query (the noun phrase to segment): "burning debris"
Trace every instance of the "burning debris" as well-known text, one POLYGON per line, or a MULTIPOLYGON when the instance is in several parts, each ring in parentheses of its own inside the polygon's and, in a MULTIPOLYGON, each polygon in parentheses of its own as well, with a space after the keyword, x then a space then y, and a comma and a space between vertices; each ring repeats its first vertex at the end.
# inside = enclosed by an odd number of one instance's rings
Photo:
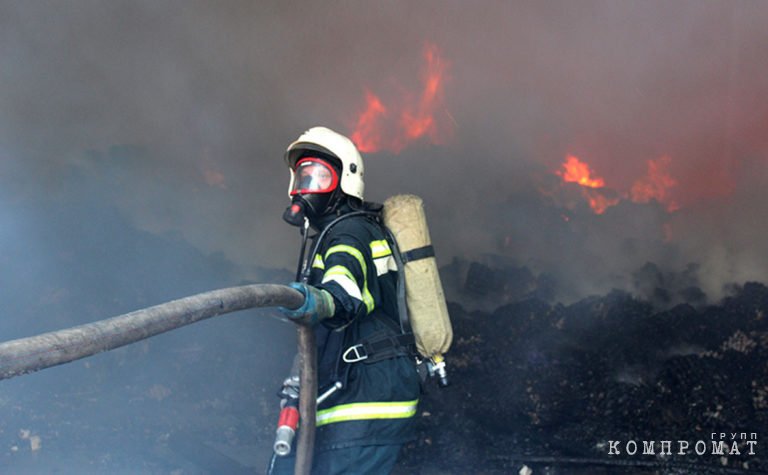
POLYGON ((646 203, 652 200, 665 204, 668 211, 671 212, 678 209, 678 205, 671 197, 671 189, 677 185, 677 180, 670 175, 669 171, 670 159, 667 155, 656 160, 649 160, 647 163, 648 170, 646 176, 639 179, 633 184, 629 194, 632 201, 638 203, 646 203))
MULTIPOLYGON (((664 205, 668 212, 677 211, 679 207, 672 197, 672 190, 679 182, 671 176, 669 171, 670 159, 667 155, 657 160, 647 160, 647 174, 637 179, 626 192, 616 192, 613 188, 607 187, 604 179, 598 176, 594 170, 585 162, 573 155, 567 155, 565 160, 560 169, 554 171, 555 175, 561 177, 563 183, 573 183, 579 185, 579 191, 595 214, 603 214, 607 208, 618 204, 622 199, 637 203, 647 203, 653 200, 664 205)), ((541 189, 545 195, 551 196, 556 192, 541 189)))
POLYGON ((511 473, 526 464, 536 473, 563 474, 626 473, 671 474, 694 473, 765 473, 768 467, 761 430, 768 426, 768 317, 768 287, 750 282, 717 305, 696 309, 683 303, 661 313, 648 303, 621 292, 587 299, 568 306, 550 305, 534 298, 511 303, 490 312, 468 311, 455 303, 450 310, 458 337, 452 355, 454 385, 446 390, 429 389, 424 400, 432 415, 421 419, 422 438, 408 452, 397 473, 424 473, 434 469, 444 473, 511 473), (641 455, 644 441, 687 441, 686 455, 641 455), (723 451, 718 451, 721 433, 738 434, 737 440, 724 440, 723 451), (620 442, 621 452, 610 454, 611 442, 620 442), (641 448, 635 457, 626 453, 633 443, 641 448), (704 442, 706 455, 697 453, 704 442))
POLYGON ((605 186, 604 179, 597 177, 591 177, 594 173, 586 163, 582 162, 576 157, 572 155, 567 155, 566 162, 562 165, 562 169, 554 172, 562 178, 564 182, 573 182, 585 187, 594 188, 601 188, 605 186))

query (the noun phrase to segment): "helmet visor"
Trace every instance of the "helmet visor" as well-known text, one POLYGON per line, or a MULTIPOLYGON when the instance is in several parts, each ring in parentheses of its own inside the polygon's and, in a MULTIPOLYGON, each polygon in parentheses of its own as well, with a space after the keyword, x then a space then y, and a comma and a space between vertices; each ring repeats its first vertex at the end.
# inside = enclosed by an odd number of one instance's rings
POLYGON ((323 160, 313 157, 305 157, 297 162, 294 177, 293 186, 290 191, 290 195, 316 193, 325 193, 334 190, 338 184, 338 175, 335 169, 323 160))

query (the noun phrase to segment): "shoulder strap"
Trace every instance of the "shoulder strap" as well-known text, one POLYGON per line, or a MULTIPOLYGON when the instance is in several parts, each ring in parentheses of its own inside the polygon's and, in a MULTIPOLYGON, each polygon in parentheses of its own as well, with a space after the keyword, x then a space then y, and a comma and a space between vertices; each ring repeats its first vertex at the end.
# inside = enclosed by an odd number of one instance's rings
POLYGON ((385 232, 396 263, 398 277, 397 280, 397 299, 400 328, 402 334, 410 333, 411 330, 407 305, 406 295, 405 278, 404 265, 406 261, 400 251, 392 231, 381 223, 381 227, 385 232))
POLYGON ((368 216, 378 220, 378 213, 372 211, 363 210, 359 211, 355 211, 341 215, 329 223, 320 233, 315 241, 312 251, 305 263, 302 273, 302 280, 308 281, 311 270, 311 263, 314 262, 315 257, 324 239, 330 230, 338 223, 346 219, 357 216, 368 216))

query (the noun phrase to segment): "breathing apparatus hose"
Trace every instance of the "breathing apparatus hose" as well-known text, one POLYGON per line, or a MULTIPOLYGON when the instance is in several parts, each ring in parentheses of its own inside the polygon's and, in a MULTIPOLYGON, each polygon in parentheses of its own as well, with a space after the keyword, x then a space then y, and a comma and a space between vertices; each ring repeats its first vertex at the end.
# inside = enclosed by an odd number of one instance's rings
MULTIPOLYGON (((95 322, 26 338, 0 343, 0 380, 6 379, 70 362, 127 345, 205 319, 249 308, 282 306, 293 310, 303 305, 304 295, 289 286, 270 284, 255 284, 210 291, 95 322)), ((316 368, 316 345, 312 328, 299 324, 298 352, 301 359, 301 381, 300 393, 301 427, 295 474, 304 475, 310 473, 314 444, 315 400, 317 391, 316 368)))

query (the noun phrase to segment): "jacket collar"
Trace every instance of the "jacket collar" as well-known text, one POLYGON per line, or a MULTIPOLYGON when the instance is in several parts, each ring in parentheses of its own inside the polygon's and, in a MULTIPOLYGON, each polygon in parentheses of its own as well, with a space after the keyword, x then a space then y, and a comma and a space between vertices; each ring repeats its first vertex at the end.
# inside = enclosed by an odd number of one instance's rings
POLYGON ((310 224, 314 229, 318 231, 322 231, 330 223, 337 218, 341 216, 349 213, 355 211, 348 203, 346 200, 345 202, 340 204, 333 213, 330 213, 310 220, 310 224))

